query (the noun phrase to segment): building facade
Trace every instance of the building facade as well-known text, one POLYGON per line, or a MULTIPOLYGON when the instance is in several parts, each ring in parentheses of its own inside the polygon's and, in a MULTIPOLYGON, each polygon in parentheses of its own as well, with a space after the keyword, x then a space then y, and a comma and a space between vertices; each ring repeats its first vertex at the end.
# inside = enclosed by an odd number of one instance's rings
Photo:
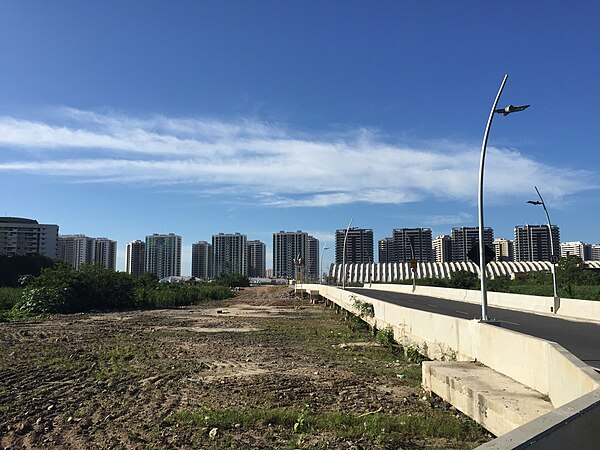
POLYGON ((305 266, 306 264, 308 245, 308 233, 299 230, 295 232, 289 232, 281 231, 273 234, 273 277, 280 278, 297 279, 295 259, 300 258, 305 266))
MULTIPOLYGON (((457 227, 452 229, 451 239, 452 237, 452 260, 456 262, 469 262, 468 253, 474 246, 478 246, 479 238, 479 227, 457 227)), ((484 244, 493 250, 493 229, 489 227, 484 227, 484 244)))
POLYGON ((145 271, 145 242, 140 240, 136 240, 131 242, 126 245, 126 272, 132 275, 142 275, 145 271))
POLYGON ((199 241, 191 245, 192 247, 191 276, 204 280, 209 280, 214 278, 213 263, 213 249, 212 245, 206 241, 199 241))
POLYGON ((378 241, 378 263, 390 263, 395 261, 396 257, 394 253, 393 238, 387 237, 378 241))
POLYGON ((213 235, 212 239, 213 257, 213 272, 215 278, 227 274, 235 274, 248 275, 247 262, 247 236, 239 233, 231 234, 220 233, 217 235, 213 235))
POLYGON ((432 240, 433 255, 436 262, 440 263, 451 262, 452 260, 452 240, 450 235, 441 235, 432 240))
POLYGON ((600 261, 600 244, 591 244, 590 247, 590 260, 595 261, 600 261))
POLYGON ((92 264, 98 264, 105 268, 115 271, 116 269, 117 242, 104 237, 103 237, 93 239, 92 260, 92 264))
POLYGON ((430 262, 434 261, 432 238, 432 230, 429 228, 401 228, 399 229, 394 229, 392 235, 394 250, 396 258, 395 262, 410 262, 411 259, 416 259, 417 262, 430 262))
POLYGON ((495 261, 502 262, 509 262, 514 260, 514 248, 513 241, 501 238, 498 238, 493 240, 493 249, 495 253, 495 261))
POLYGON ((319 250, 319 240, 312 236, 308 236, 307 241, 307 245, 306 264, 305 268, 306 280, 312 282, 318 282, 320 278, 319 257, 320 259, 319 250))
POLYGON ((145 241, 145 272, 154 274, 159 279, 165 278, 171 276, 181 276, 181 236, 171 233, 169 234, 154 234, 146 236, 145 241))
POLYGON ((570 255, 574 255, 580 257, 582 261, 586 261, 591 259, 591 245, 584 243, 580 241, 574 242, 568 242, 560 243, 560 256, 565 257, 570 255))
POLYGON ((547 225, 525 225, 523 226, 515 226, 514 231, 515 235, 514 244, 515 261, 549 261, 552 254, 560 256, 560 236, 559 227, 555 225, 552 226, 552 232, 553 250, 550 244, 550 233, 547 225))
POLYGON ((248 275, 249 277, 258 278, 262 278, 266 277, 266 245, 262 242, 258 240, 252 240, 247 242, 247 253, 248 275))
MULTIPOLYGON (((345 261, 347 264, 352 263, 370 263, 374 262, 374 248, 373 229, 351 228, 348 231, 346 243, 346 252, 345 261)), ((335 239, 335 257, 336 263, 340 264, 344 262, 344 244, 346 233, 346 229, 337 229, 335 239)))
POLYGON ((9 217, 0 217, 0 256, 25 256, 39 254, 46 256, 53 259, 57 258, 58 225, 44 224, 40 224, 35 220, 23 218, 9 217))

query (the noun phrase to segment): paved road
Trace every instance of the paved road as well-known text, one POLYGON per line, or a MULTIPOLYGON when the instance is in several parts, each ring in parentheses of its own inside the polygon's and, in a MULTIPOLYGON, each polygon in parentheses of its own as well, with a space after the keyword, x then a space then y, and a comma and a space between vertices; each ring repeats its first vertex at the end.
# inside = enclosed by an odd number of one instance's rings
MULTIPOLYGON (((600 324, 596 323, 581 322, 505 309, 488 307, 488 318, 501 321, 501 327, 556 342, 583 361, 600 371, 600 324)), ((481 305, 441 299, 430 297, 381 291, 371 289, 347 288, 347 290, 398 305, 415 309, 461 318, 472 319, 481 317, 481 305)))

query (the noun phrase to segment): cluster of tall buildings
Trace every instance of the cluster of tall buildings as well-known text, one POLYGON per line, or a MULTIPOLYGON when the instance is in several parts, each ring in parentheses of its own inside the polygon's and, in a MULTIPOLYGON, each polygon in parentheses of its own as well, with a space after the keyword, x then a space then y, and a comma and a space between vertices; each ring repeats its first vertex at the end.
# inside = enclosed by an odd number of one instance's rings
MULTIPOLYGON (((228 274, 238 274, 261 278, 267 276, 266 263, 266 244, 258 240, 248 240, 246 235, 239 233, 230 234, 221 233, 212 236, 212 242, 200 241, 192 244, 191 263, 191 276, 205 280, 228 274)), ((145 241, 137 240, 127 244, 126 257, 126 271, 132 274, 152 273, 161 278, 181 275, 181 236, 172 234, 154 234, 146 237, 145 241)), ((296 278, 301 270, 303 276, 317 280, 319 269, 319 241, 305 232, 300 231, 292 232, 281 231, 273 234, 273 269, 269 275, 276 278, 296 278)))
MULTIPOLYGON (((207 280, 226 274, 242 274, 250 277, 297 278, 301 276, 308 281, 317 281, 321 273, 319 240, 305 232, 299 230, 273 232, 272 251, 272 269, 266 270, 266 244, 258 240, 248 240, 246 235, 239 233, 230 234, 220 233, 212 236, 212 240, 193 243, 191 249, 191 276, 207 280)), ((82 234, 60 235, 58 225, 40 224, 36 220, 10 217, 0 217, 0 256, 29 255, 38 254, 60 259, 77 268, 85 264, 99 264, 112 270, 116 269, 117 242, 104 237, 89 237, 82 234)), ((433 237, 431 228, 393 228, 391 235, 377 241, 378 263, 408 262, 413 259, 419 262, 461 262, 469 260, 468 253, 479 241, 479 231, 477 227, 455 227, 450 234, 433 237)), ((514 227, 514 239, 494 238, 493 228, 484 228, 484 243, 494 251, 496 261, 549 261, 552 255, 576 255, 585 260, 600 260, 600 244, 588 244, 581 242, 560 242, 560 232, 558 226, 552 226, 552 236, 548 225, 526 225, 514 227)), ((126 272, 137 275, 150 272, 160 278, 181 275, 182 236, 171 233, 147 235, 144 240, 131 241, 126 247, 126 272)), ((335 263, 374 263, 374 230, 362 228, 336 229, 335 238, 335 263)))
MULTIPOLYGON (((378 263, 408 262, 413 259, 419 262, 464 262, 469 260, 468 252, 479 243, 479 227, 456 227, 451 230, 451 234, 432 237, 432 230, 428 228, 404 228, 394 229, 391 236, 378 240, 378 263)), ((494 239, 493 228, 486 227, 483 232, 484 244, 495 252, 495 261, 550 261, 551 255, 562 256, 573 254, 579 256, 584 260, 600 260, 600 245, 577 242, 560 243, 560 229, 552 225, 551 230, 547 225, 514 226, 514 240, 500 238, 494 239)), ((336 230, 336 263, 374 263, 373 229, 350 228, 346 236, 346 229, 336 230), (346 253, 344 257, 344 240, 346 240, 346 253)))
POLYGON ((117 245, 116 241, 101 237, 97 238, 88 237, 84 235, 58 235, 59 227, 54 224, 40 224, 35 220, 23 218, 7 217, 0 217, 0 256, 23 256, 39 254, 55 259, 60 259, 77 268, 85 264, 99 264, 112 270, 116 270, 116 261, 117 245))

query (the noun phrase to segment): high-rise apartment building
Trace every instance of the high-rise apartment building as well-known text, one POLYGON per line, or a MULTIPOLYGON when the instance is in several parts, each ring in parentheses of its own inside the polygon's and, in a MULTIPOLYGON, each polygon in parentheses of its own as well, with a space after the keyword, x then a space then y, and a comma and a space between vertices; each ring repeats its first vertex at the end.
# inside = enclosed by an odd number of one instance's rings
POLYGON ((397 258, 394 252, 393 238, 387 237, 378 241, 378 259, 379 263, 389 263, 396 262, 397 258))
POLYGON ((115 271, 116 267, 117 242, 104 237, 103 237, 93 239, 92 258, 92 264, 98 264, 105 268, 115 271))
POLYGON ((262 242, 258 240, 247 241, 247 253, 248 275, 250 277, 255 277, 262 278, 266 276, 266 245, 262 242))
POLYGON ((493 249, 495 253, 495 261, 502 262, 509 262, 514 260, 514 250, 513 241, 502 238, 498 238, 493 240, 493 249))
POLYGON ((590 260, 595 261, 600 261, 600 244, 591 244, 590 255, 590 260))
POLYGON ((213 255, 213 268, 215 277, 228 274, 235 274, 248 275, 247 262, 247 236, 239 233, 231 234, 220 233, 217 235, 213 235, 212 239, 213 255))
POLYGON ((205 241, 199 241, 191 245, 192 247, 191 276, 204 280, 209 280, 213 278, 213 253, 212 244, 205 241))
POLYGON ((146 236, 145 241, 145 272, 154 274, 160 279, 171 276, 181 276, 181 236, 171 233, 169 234, 154 234, 146 236))
POLYGON ((547 225, 526 225, 522 226, 515 226, 514 231, 515 235, 514 244, 515 261, 549 261, 552 254, 560 256, 560 236, 559 227, 555 225, 552 226, 552 231, 553 251, 551 251, 550 240, 550 233, 547 225))
MULTIPOLYGON (((467 262, 469 259, 467 255, 473 247, 478 245, 479 239, 479 227, 457 227, 452 229, 452 257, 453 261, 462 262, 467 262)), ((483 231, 484 239, 484 244, 493 250, 493 229, 489 227, 485 227, 483 231)))
POLYGON ((447 235, 441 235, 437 237, 432 241, 433 251, 435 262, 441 263, 448 262, 452 262, 452 241, 451 236, 447 235))
POLYGON ((394 229, 392 237, 396 259, 396 262, 408 262, 412 259, 415 259, 419 262, 432 262, 434 259, 432 241, 432 230, 429 228, 402 228, 398 229, 394 229))
POLYGON ((145 271, 145 242, 140 240, 136 240, 131 242, 126 245, 126 272, 132 275, 142 275, 145 271))
POLYGON ((316 282, 320 279, 319 268, 319 240, 312 236, 308 236, 307 240, 307 244, 306 265, 305 270, 307 281, 316 282))
POLYGON ((0 217, 0 256, 25 256, 39 254, 46 256, 53 259, 57 257, 58 225, 44 224, 39 224, 36 220, 12 217, 0 217))
POLYGON ((303 262, 304 268, 306 268, 308 244, 308 233, 300 231, 290 232, 281 231, 273 234, 273 276, 277 278, 297 279, 295 260, 299 257, 303 262))
POLYGON ((568 242, 560 243, 560 256, 565 257, 570 255, 574 255, 580 257, 584 261, 591 259, 591 244, 586 244, 580 241, 574 242, 568 242))
MULTIPOLYGON (((372 263, 374 260, 373 254, 374 252, 373 229, 349 228, 346 241, 346 252, 345 263, 372 263)), ((347 229, 336 230, 335 243, 336 263, 341 264, 344 262, 344 243, 347 229)))
POLYGON ((97 264, 105 268, 112 270, 116 270, 116 260, 117 242, 106 238, 95 238, 80 234, 73 235, 62 235, 58 236, 57 245, 57 257, 77 269, 83 265, 97 264))

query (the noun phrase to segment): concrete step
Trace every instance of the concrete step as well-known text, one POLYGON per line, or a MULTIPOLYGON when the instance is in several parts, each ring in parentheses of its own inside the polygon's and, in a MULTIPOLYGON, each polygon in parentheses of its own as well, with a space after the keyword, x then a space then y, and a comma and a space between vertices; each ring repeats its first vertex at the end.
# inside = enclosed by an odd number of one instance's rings
POLYGON ((479 363, 473 362, 439 361, 424 361, 422 367, 423 385, 425 389, 436 394, 479 423, 496 436, 506 433, 554 409, 548 398, 540 393, 526 386, 479 363))

